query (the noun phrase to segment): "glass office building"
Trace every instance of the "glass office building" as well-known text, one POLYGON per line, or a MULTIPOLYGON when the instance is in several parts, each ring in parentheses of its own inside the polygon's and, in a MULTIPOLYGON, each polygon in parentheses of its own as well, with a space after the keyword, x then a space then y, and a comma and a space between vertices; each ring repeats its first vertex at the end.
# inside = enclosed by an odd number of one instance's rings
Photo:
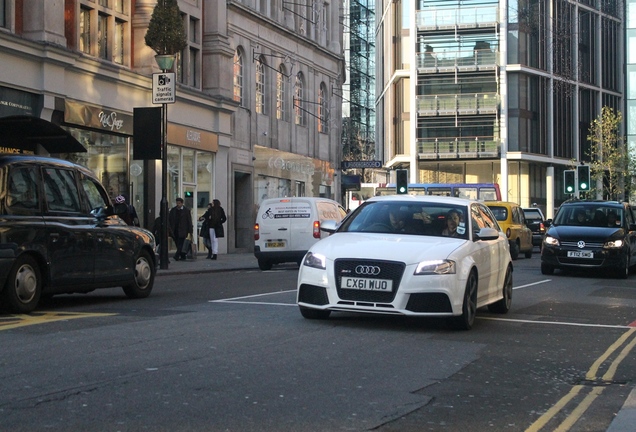
POLYGON ((592 0, 573 1, 567 0, 383 0, 376 13, 379 21, 377 35, 378 58, 377 95, 377 136, 387 169, 408 168, 411 182, 499 182, 504 199, 528 206, 536 203, 551 216, 554 208, 568 198, 562 191, 562 172, 573 164, 589 160, 588 128, 604 106, 623 110, 623 89, 624 51, 623 26, 624 6, 618 1, 592 0))

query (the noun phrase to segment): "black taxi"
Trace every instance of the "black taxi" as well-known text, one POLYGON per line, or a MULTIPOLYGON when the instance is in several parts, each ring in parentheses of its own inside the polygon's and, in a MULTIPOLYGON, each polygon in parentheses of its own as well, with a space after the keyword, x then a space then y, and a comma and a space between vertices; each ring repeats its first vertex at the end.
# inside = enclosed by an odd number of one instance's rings
POLYGON ((113 205, 106 191, 89 168, 63 160, 41 156, 6 154, 0 153, 0 308, 13 313, 28 313, 35 309, 41 297, 65 293, 85 293, 100 288, 121 286, 128 298, 144 298, 151 294, 156 273, 155 239, 150 232, 142 228, 127 225, 118 215, 126 211, 126 206, 113 205))

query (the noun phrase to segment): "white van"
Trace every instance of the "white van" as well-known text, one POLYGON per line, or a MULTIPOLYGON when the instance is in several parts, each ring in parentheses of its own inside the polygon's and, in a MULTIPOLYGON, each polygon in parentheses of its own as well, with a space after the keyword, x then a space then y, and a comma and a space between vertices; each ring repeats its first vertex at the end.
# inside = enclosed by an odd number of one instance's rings
POLYGON ((329 234, 320 231, 320 224, 326 220, 333 220, 339 223, 347 213, 342 206, 335 201, 326 198, 308 197, 287 197, 283 198, 266 199, 260 205, 255 224, 255 245, 254 252, 261 270, 270 270, 273 264, 288 262, 300 262, 310 247, 321 238, 329 234))

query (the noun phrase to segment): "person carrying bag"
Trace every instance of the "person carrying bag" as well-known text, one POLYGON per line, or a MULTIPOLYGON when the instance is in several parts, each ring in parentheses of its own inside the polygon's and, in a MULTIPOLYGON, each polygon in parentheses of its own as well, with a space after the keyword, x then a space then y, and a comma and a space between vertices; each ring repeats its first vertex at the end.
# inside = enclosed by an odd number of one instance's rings
MULTIPOLYGON (((207 230, 210 246, 208 249, 208 254, 207 259, 217 260, 218 250, 218 238, 224 237, 224 231, 223 224, 227 220, 226 215, 218 199, 214 199, 212 203, 209 204, 208 209, 205 214, 201 217, 205 225, 207 222, 207 230)), ((205 239, 204 232, 200 235, 205 239)))

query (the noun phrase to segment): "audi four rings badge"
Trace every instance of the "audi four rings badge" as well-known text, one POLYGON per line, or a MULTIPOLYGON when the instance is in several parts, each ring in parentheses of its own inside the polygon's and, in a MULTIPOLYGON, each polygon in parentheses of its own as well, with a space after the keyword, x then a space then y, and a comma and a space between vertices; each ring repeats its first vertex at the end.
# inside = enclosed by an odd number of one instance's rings
POLYGON ((355 267, 355 270, 356 274, 363 275, 378 275, 380 272, 380 268, 379 266, 359 265, 355 267))

